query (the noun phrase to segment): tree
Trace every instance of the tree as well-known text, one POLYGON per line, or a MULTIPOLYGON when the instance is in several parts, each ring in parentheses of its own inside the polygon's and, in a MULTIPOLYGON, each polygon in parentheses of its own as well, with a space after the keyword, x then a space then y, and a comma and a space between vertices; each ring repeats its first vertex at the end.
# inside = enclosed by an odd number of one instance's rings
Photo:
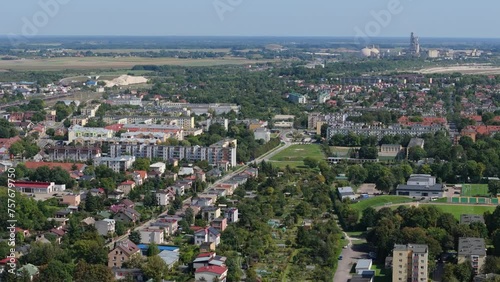
MULTIPOLYGON (((74 275, 74 282, 85 282, 89 281, 96 282, 105 282, 114 281, 114 276, 110 269, 105 265, 98 264, 98 265, 89 264, 84 261, 79 261, 75 268, 74 275)), ((51 281, 50 279, 45 281, 51 281)))
POLYGON ((136 244, 140 244, 141 240, 141 235, 139 231, 132 231, 129 236, 129 240, 136 244))
POLYGON ((42 268, 38 277, 39 281, 46 281, 63 282, 72 281, 72 277, 71 273, 73 272, 72 266, 69 264, 65 264, 58 260, 52 260, 47 266, 42 268))
POLYGON ((127 230, 126 229, 125 224, 121 221, 116 221, 115 229, 116 235, 121 236, 125 234, 127 230))
POLYGON ((310 168, 315 168, 317 167, 319 162, 315 159, 310 157, 305 157, 303 161, 305 166, 309 167, 310 168))
POLYGON ((141 269, 146 277, 150 279, 153 279, 153 281, 161 281, 161 280, 168 272, 168 267, 163 259, 162 260, 158 255, 154 256, 148 257, 146 262, 142 265, 141 269))
POLYGON ((378 157, 378 150, 376 147, 372 147, 364 146, 359 149, 359 158, 362 159, 377 159, 378 157))
POLYGON ((190 207, 186 209, 185 212, 184 220, 190 225, 192 225, 194 221, 194 212, 192 208, 190 207))
POLYGON ((91 240, 77 240, 73 245, 72 250, 75 258, 84 260, 90 264, 101 264, 106 265, 108 258, 108 253, 104 247, 98 242, 91 240))
POLYGON ((483 273, 493 273, 500 274, 500 257, 491 256, 487 256, 486 259, 485 263, 481 271, 483 273))
POLYGON ((427 154, 425 150, 422 148, 418 146, 414 147, 411 147, 409 150, 408 155, 408 159, 415 161, 421 160, 421 159, 425 158, 427 154))
POLYGON ((365 228, 373 227, 375 224, 377 216, 377 212, 375 209, 371 207, 364 208, 360 222, 361 225, 365 228))
POLYGON ((357 185, 363 183, 366 179, 368 175, 367 170, 360 165, 353 165, 348 167, 347 176, 349 180, 350 181, 354 184, 357 185))
POLYGON ((147 252, 147 256, 150 257, 158 255, 160 252, 160 251, 157 244, 153 242, 148 246, 147 252))
POLYGON ((150 159, 148 158, 137 158, 133 165, 133 168, 136 170, 143 170, 148 171, 150 167, 151 163, 150 159))
POLYGON ((15 156, 17 156, 24 152, 25 149, 22 141, 17 141, 11 145, 9 149, 9 153, 15 156))
POLYGON ((500 192, 500 181, 498 180, 490 180, 488 184, 488 192, 494 197, 496 197, 500 192))

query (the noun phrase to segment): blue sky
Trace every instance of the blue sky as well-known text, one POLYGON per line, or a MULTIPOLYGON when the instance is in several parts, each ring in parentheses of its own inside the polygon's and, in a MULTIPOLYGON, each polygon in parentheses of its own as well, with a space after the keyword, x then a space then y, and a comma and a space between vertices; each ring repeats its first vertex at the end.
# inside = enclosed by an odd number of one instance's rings
POLYGON ((500 9, 500 1, 486 0, 478 2, 460 0, 141 0, 2 0, 2 17, 0 17, 0 34, 73 35, 225 35, 252 36, 355 36, 358 29, 364 31, 372 29, 372 35, 394 37, 407 36, 412 31, 422 37, 469 37, 500 38, 500 18, 497 14, 500 9), (387 16, 389 4, 397 5, 397 12, 386 23, 380 20, 376 22, 376 14, 380 11, 387 16), (59 10, 49 16, 39 3, 58 3, 59 10))

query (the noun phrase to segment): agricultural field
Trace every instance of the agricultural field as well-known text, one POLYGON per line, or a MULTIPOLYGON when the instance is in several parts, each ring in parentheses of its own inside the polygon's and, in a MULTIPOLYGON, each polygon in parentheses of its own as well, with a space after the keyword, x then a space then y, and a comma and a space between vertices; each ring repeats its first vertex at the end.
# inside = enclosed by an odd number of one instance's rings
POLYGON ((206 66, 229 65, 240 65, 262 63, 270 62, 272 60, 250 60, 232 57, 217 58, 213 59, 208 58, 204 59, 189 59, 167 58, 154 58, 132 57, 95 57, 73 58, 65 58, 35 59, 5 60, 0 60, 0 70, 27 70, 34 71, 38 70, 55 71, 59 71, 69 69, 83 70, 87 69, 91 70, 104 69, 108 70, 113 69, 122 69, 131 68, 136 65, 168 65, 191 66, 206 66))
POLYGON ((374 197, 364 200, 362 200, 356 203, 351 205, 351 207, 361 212, 362 211, 366 208, 369 207, 381 207, 387 205, 401 204, 408 203, 413 201, 413 199, 407 197, 397 196, 387 195, 383 195, 385 196, 380 196, 374 197))
POLYGON ((274 166, 281 168, 285 167, 288 165, 291 167, 300 167, 304 165, 303 160, 308 157, 315 159, 319 161, 324 159, 324 155, 322 151, 320 146, 315 144, 308 144, 306 145, 293 145, 286 149, 273 156, 270 160, 274 166))
POLYGON ((488 185, 486 184, 462 184, 462 190, 461 195, 465 197, 474 197, 476 196, 489 197, 490 195, 488 191, 488 185))

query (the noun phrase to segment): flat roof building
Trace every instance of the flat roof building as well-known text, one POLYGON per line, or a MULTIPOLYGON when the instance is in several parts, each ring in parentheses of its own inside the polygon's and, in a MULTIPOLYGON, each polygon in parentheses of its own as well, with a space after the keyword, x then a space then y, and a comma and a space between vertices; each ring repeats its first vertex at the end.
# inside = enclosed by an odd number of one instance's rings
POLYGON ((485 262, 486 258, 486 249, 485 240, 482 238, 467 238, 463 237, 459 238, 458 251, 458 263, 470 262, 474 271, 474 274, 478 274, 483 266, 485 262))

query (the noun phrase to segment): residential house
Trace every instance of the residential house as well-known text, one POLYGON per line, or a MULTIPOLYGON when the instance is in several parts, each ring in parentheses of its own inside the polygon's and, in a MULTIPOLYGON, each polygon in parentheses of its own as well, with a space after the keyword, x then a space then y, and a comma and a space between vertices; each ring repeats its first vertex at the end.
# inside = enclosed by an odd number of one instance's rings
POLYGON ((123 199, 125 195, 124 196, 124 192, 118 189, 117 189, 108 193, 108 199, 119 200, 123 199))
POLYGON ((195 232, 194 237, 196 246, 197 245, 201 245, 202 243, 209 242, 214 242, 216 246, 218 246, 220 242, 220 232, 216 229, 212 227, 207 227, 209 228, 203 228, 195 232))
POLYGON ((216 247, 214 243, 212 242, 205 242, 200 245, 200 252, 203 253, 215 251, 216 247))
POLYGON ((207 267, 202 267, 197 269, 195 273, 195 281, 198 282, 216 281, 219 282, 226 282, 226 281, 228 270, 226 267, 220 266, 205 266, 207 267))
POLYGON ((141 256, 141 252, 139 247, 129 240, 127 239, 120 241, 116 242, 114 247, 108 254, 108 268, 121 268, 123 263, 129 260, 132 256, 137 255, 141 256))
POLYGON ((103 236, 107 236, 111 234, 115 233, 115 227, 116 221, 113 219, 104 219, 95 222, 95 229, 96 227, 98 233, 103 236))
POLYGON ((118 185, 117 189, 118 189, 124 192, 125 195, 127 195, 129 194, 131 190, 135 188, 136 184, 134 181, 130 180, 126 180, 118 185))
POLYGON ((62 196, 62 200, 61 203, 66 205, 73 206, 79 206, 81 202, 81 195, 79 194, 75 194, 71 193, 69 194, 65 194, 62 196))
POLYGON ((114 219, 118 221, 122 221, 128 223, 135 223, 139 221, 141 215, 135 210, 131 208, 123 208, 125 209, 121 209, 115 216, 114 219))
POLYGON ((213 265, 222 266, 226 266, 226 262, 227 258, 223 256, 219 256, 214 252, 204 252, 206 253, 201 253, 194 259, 193 263, 193 267, 195 270, 202 267, 213 265))
POLYGON ((227 218, 220 218, 220 217, 215 219, 211 222, 211 226, 216 229, 222 232, 227 228, 227 218))
POLYGON ((219 207, 209 206, 207 207, 203 207, 202 210, 202 218, 208 221, 212 221, 215 219, 220 217, 221 215, 221 210, 219 207))
POLYGON ((130 269, 118 268, 114 267, 110 270, 113 272, 115 279, 119 281, 119 280, 130 279, 133 281, 138 282, 144 282, 145 278, 143 273, 141 269, 130 269))
POLYGON ((172 190, 160 190, 155 193, 158 205, 163 206, 167 206, 171 201, 175 200, 175 192, 172 190))
POLYGON ((155 227, 162 228, 166 235, 168 236, 172 235, 176 232, 177 232, 179 226, 178 225, 178 221, 174 219, 169 219, 161 218, 155 221, 156 222, 151 223, 151 227, 155 227))
POLYGON ((158 163, 151 164, 150 167, 151 170, 160 172, 161 174, 165 173, 166 169, 166 164, 162 162, 156 162, 158 163))
POLYGON ((238 209, 236 208, 230 208, 225 211, 224 216, 228 219, 227 222, 230 223, 234 223, 238 222, 239 219, 238 214, 238 209))
POLYGON ((148 244, 155 243, 158 245, 164 244, 165 241, 164 232, 165 231, 160 228, 156 228, 150 227, 152 228, 148 228, 140 229, 139 231, 141 235, 141 243, 144 244, 148 244))
POLYGON ((372 264, 372 260, 370 259, 359 259, 356 264, 355 271, 357 274, 361 274, 363 272, 371 269, 372 264))

